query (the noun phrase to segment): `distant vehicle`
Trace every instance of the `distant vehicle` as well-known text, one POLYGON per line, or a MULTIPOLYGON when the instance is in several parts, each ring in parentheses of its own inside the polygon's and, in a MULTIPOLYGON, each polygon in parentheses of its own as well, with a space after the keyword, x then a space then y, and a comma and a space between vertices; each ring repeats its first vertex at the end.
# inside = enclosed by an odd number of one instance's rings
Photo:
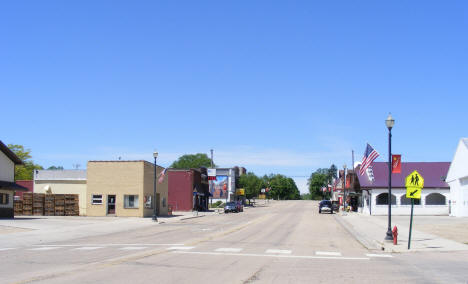
POLYGON ((332 202, 329 200, 321 200, 319 204, 319 214, 323 213, 321 212, 323 211, 327 211, 333 214, 333 209, 332 202))
POLYGON ((243 212, 243 205, 241 201, 237 201, 236 205, 238 210, 238 212, 243 212))
POLYGON ((226 204, 224 208, 224 211, 225 213, 234 212, 238 213, 239 211, 237 204, 234 202, 230 202, 226 203, 226 204))

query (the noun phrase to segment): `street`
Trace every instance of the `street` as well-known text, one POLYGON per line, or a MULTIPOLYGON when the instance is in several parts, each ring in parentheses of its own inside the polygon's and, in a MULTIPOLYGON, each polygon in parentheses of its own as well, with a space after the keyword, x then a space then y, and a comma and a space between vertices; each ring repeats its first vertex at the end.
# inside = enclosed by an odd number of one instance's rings
POLYGON ((346 283, 390 283, 398 281, 408 283, 467 283, 468 252, 427 252, 392 254, 379 251, 369 251, 353 238, 336 220, 340 214, 319 214, 317 201, 272 201, 253 208, 246 208, 243 213, 214 214, 192 219, 134 227, 105 234, 94 234, 50 242, 44 239, 28 245, 11 239, 13 235, 19 240, 23 231, 0 235, 0 254, 2 260, 0 267, 0 283, 204 283, 329 283, 339 281, 346 283))

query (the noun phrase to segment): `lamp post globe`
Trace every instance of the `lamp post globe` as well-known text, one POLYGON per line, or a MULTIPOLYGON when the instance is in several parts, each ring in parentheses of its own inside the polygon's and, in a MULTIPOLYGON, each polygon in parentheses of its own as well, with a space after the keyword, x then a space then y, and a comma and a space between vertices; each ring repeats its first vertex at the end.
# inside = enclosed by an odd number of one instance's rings
POLYGON ((395 121, 392 116, 390 112, 385 122, 388 129, 388 182, 389 180, 388 189, 388 226, 385 238, 385 240, 393 240, 393 237, 391 229, 391 215, 392 195, 392 185, 391 181, 392 177, 392 161, 391 140, 392 136, 391 131, 395 123, 395 121))
POLYGON ((157 210, 156 206, 157 206, 156 202, 156 198, 157 174, 157 161, 158 153, 156 150, 153 152, 154 162, 154 183, 153 202, 153 215, 152 219, 153 221, 157 221, 157 210))

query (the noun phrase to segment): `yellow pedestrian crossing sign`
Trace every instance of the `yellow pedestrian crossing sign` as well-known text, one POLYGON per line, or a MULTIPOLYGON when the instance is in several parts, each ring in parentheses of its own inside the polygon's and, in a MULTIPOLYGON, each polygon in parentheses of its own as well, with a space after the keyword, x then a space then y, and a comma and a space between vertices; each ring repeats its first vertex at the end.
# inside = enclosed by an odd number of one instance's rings
POLYGON ((416 170, 411 173, 411 174, 407 176, 405 181, 405 185, 407 189, 406 197, 408 198, 419 199, 421 198, 421 190, 424 186, 424 179, 416 170))

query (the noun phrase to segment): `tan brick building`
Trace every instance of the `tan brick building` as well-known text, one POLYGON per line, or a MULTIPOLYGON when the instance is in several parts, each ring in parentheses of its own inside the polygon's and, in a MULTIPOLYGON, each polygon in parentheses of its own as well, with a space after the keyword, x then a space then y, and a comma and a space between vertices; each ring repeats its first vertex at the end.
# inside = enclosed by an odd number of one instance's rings
MULTIPOLYGON (((87 203, 86 216, 104 216, 149 217, 153 215, 154 165, 148 161, 89 161, 87 165, 87 203)), ((157 183, 157 191, 156 198, 158 215, 168 215, 168 183, 166 177, 162 183, 157 183)), ((164 168, 159 166, 157 168, 157 177, 159 177, 164 168)))

